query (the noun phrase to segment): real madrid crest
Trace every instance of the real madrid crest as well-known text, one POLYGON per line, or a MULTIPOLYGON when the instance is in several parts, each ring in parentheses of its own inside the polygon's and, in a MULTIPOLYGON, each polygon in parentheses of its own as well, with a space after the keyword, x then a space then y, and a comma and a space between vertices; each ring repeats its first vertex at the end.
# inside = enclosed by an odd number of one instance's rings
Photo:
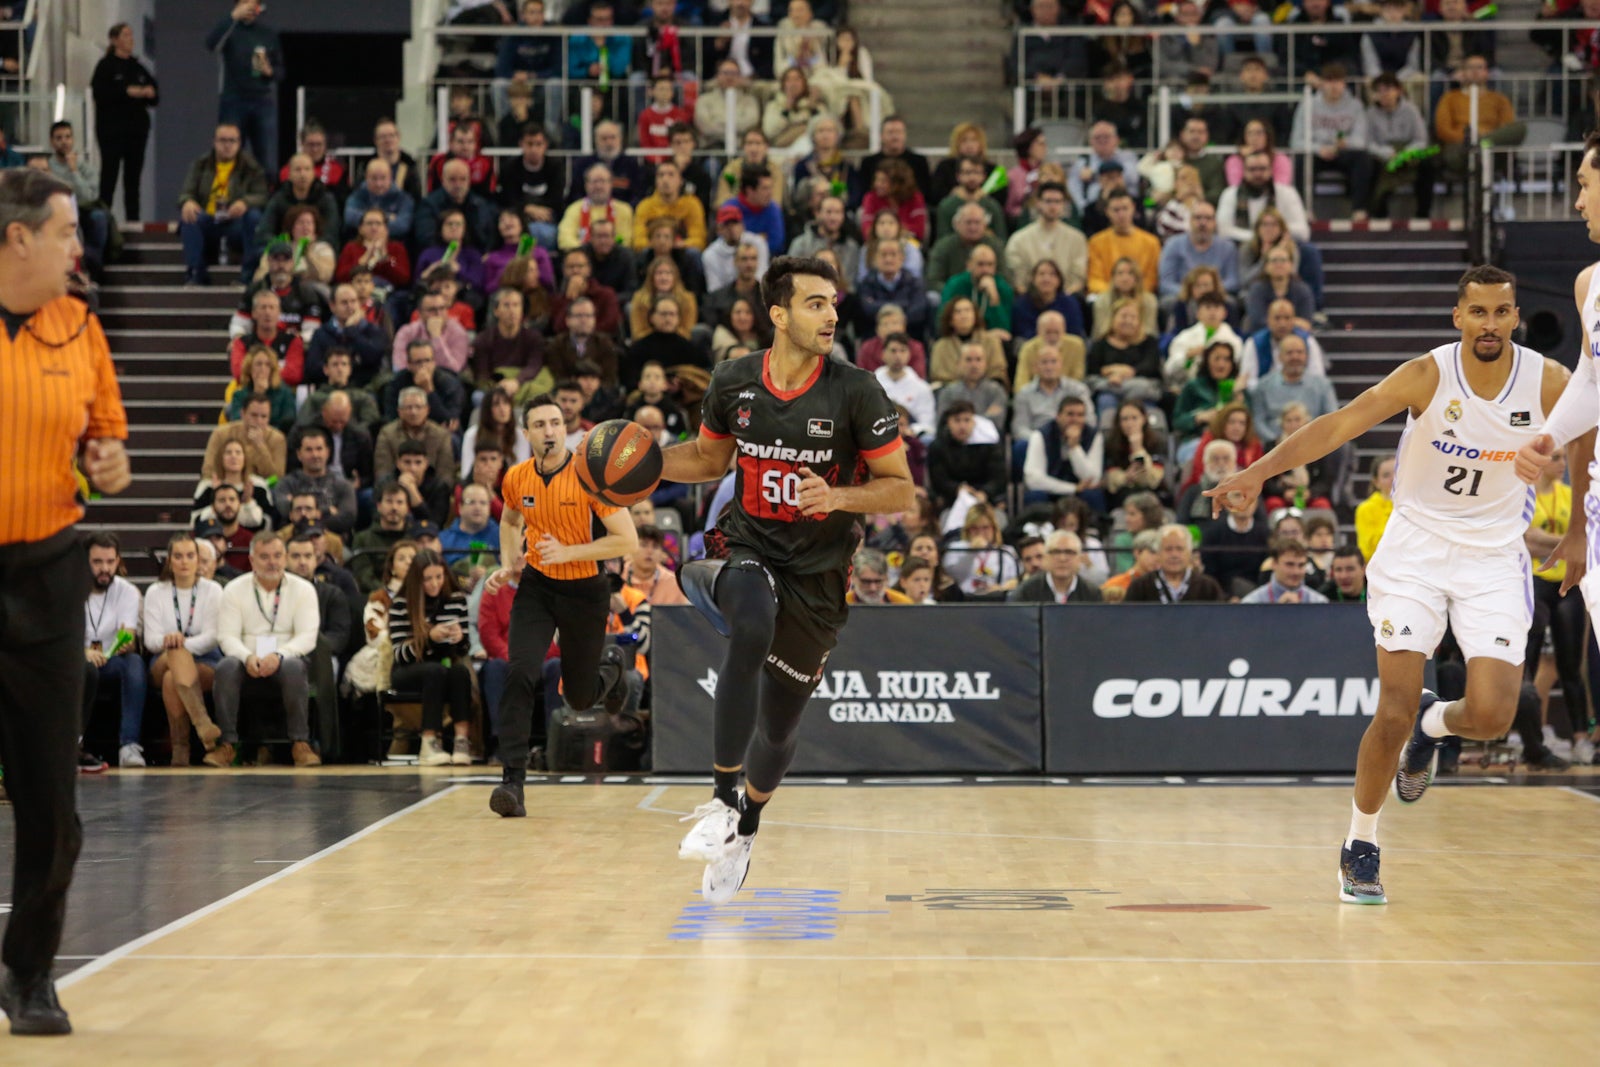
POLYGON ((1444 416, 1447 421, 1453 423, 1458 421, 1462 416, 1462 407, 1459 400, 1452 399, 1447 406, 1444 412, 1444 416))
POLYGON ((1385 618, 1381 624, 1380 629, 1380 633, 1383 638, 1392 638, 1394 631, 1391 622, 1385 618))

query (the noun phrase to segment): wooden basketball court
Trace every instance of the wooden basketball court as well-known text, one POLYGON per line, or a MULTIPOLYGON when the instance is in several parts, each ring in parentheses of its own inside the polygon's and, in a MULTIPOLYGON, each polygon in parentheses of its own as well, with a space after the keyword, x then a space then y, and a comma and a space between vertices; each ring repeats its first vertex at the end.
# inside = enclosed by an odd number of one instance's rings
POLYGON ((1389 808, 1380 829, 1388 907, 1339 905, 1335 861, 1348 810, 1348 788, 1259 786, 790 785, 767 810, 749 880, 736 905, 715 910, 698 902, 699 868, 677 860, 678 821, 708 794, 704 784, 530 786, 528 820, 495 819, 483 780, 445 787, 355 834, 141 940, 89 962, 61 983, 78 1034, 65 1040, 0 1038, 4 1065, 465 1064, 469 1063, 813 1065, 1455 1062, 1596 1063, 1593 1010, 1600 991, 1600 799, 1573 789, 1441 785, 1414 809, 1389 808))

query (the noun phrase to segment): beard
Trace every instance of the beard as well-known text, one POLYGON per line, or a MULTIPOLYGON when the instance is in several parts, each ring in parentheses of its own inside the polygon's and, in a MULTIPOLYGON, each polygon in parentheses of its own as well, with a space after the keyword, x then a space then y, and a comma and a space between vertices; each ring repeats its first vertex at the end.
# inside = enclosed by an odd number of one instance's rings
POLYGON ((1473 355, 1479 362, 1488 363, 1496 362, 1504 352, 1507 343, 1502 339, 1496 337, 1494 349, 1486 351, 1480 348, 1477 341, 1472 346, 1473 355))
POLYGON ((814 332, 808 335, 801 332, 797 324, 791 324, 785 332, 786 337, 791 345, 807 355, 822 357, 828 355, 832 350, 832 341, 824 342, 814 332))
POLYGON ((1266 195, 1272 187, 1271 179, 1263 182, 1255 183, 1245 180, 1241 181, 1240 187, 1242 195, 1249 199, 1266 195))
POLYGON ((113 574, 94 574, 94 583, 96 588, 101 591, 107 590, 112 583, 114 576, 113 574))

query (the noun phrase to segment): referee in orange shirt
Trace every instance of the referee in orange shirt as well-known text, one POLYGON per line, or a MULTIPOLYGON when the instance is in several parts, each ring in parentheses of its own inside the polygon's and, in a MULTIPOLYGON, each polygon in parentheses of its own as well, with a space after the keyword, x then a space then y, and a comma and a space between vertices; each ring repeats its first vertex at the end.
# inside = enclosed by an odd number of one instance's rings
MULTIPOLYGON (((578 480, 572 452, 566 447, 567 430, 562 410, 550 394, 534 396, 524 413, 524 424, 534 457, 512 467, 502 482, 501 561, 525 559, 510 616, 508 681, 502 707, 498 753, 503 765, 503 781, 491 795, 491 809, 505 818, 526 815, 523 792, 536 689, 542 682, 543 661, 555 632, 559 630, 563 690, 568 706, 585 711, 598 699, 599 673, 610 606, 610 586, 599 562, 634 553, 638 539, 629 510, 604 505, 585 492, 578 480), (595 538, 596 517, 607 531, 595 538)), ((509 565, 486 579, 485 596, 491 596, 516 575, 509 565)))
POLYGON ((102 493, 119 493, 132 481, 125 448, 127 425, 106 337, 86 305, 68 295, 68 277, 82 251, 77 235, 78 212, 70 185, 32 168, 0 172, 0 492, 0 758, 16 821, 13 905, 1 952, 5 967, 0 1002, 14 1034, 70 1034, 70 1021, 57 1000, 51 972, 62 934, 67 895, 83 835, 75 809, 80 702, 84 682, 83 607, 91 578, 74 525, 84 516, 73 465, 77 457, 90 486, 102 493))

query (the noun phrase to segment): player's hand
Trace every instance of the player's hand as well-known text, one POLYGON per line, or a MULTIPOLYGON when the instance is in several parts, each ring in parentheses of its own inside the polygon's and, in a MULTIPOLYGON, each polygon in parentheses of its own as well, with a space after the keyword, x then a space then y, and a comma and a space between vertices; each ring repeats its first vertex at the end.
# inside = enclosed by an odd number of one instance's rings
POLYGON ((835 509, 834 500, 834 488, 808 467, 801 467, 798 472, 802 479, 798 487, 798 505, 802 516, 823 516, 835 509))
POLYGON ((262 677, 261 666, 261 661, 256 655, 249 655, 245 662, 245 666, 247 673, 250 677, 257 678, 262 677))
POLYGON ((1541 434, 1518 449, 1514 463, 1515 473, 1520 479, 1529 484, 1535 483, 1553 457, 1555 450, 1553 439, 1549 434, 1541 434))
POLYGON ((489 575, 485 581, 484 590, 486 596, 494 595, 514 578, 514 574, 510 568, 501 568, 489 575))
MULTIPOLYGON (((1581 582, 1586 573, 1587 553, 1587 539, 1584 525, 1581 521, 1572 523, 1568 529, 1538 568, 1542 572, 1557 563, 1564 563, 1566 567, 1558 595, 1564 596, 1581 582)), ((1521 458, 1520 453, 1517 461, 1520 466, 1521 458)))
POLYGON ((1249 514, 1253 512, 1263 488, 1263 480, 1255 474, 1252 467, 1229 476, 1213 488, 1204 491, 1203 495, 1212 500, 1213 518, 1219 518, 1225 509, 1237 514, 1249 514))
POLYGON ((115 495, 127 488, 132 480, 129 458, 122 441, 109 438, 98 438, 88 441, 85 453, 84 474, 95 489, 104 494, 115 495))
POLYGON ((262 678, 269 677, 277 672, 282 662, 282 656, 276 653, 272 653, 264 657, 260 657, 257 661, 257 676, 262 678))
POLYGON ((570 546, 565 545, 549 533, 545 533, 539 540, 535 547, 539 554, 541 561, 550 564, 557 564, 572 561, 575 557, 575 550, 570 546))

